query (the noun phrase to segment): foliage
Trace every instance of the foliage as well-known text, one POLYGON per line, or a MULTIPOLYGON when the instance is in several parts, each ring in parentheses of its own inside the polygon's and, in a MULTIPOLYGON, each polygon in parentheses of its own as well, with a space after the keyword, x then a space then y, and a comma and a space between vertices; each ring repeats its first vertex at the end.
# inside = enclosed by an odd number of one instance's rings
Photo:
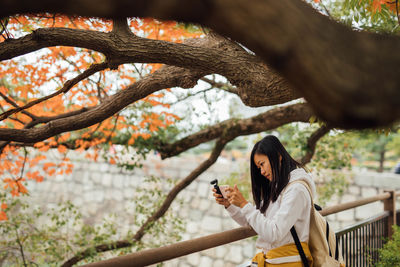
MULTIPOLYGON (((0 127, 20 129, 27 126, 32 127, 81 110, 99 105, 111 95, 130 86, 146 74, 154 71, 159 68, 160 64, 123 64, 116 70, 102 69, 68 89, 67 84, 106 59, 101 53, 77 47, 56 47, 43 49, 25 56, 2 62, 0 66, 0 104, 1 112, 0 127), (25 111, 18 111, 15 107, 26 107, 25 111)), ((27 145, 8 143, 0 143, 0 174, 8 192, 16 196, 27 193, 24 183, 30 179, 40 182, 56 174, 70 174, 74 166, 66 155, 69 149, 80 151, 93 160, 97 160, 100 155, 110 163, 132 168, 140 165, 136 163, 153 148, 151 142, 168 139, 172 136, 176 136, 176 129, 172 125, 182 118, 169 111, 170 104, 166 102, 165 95, 172 93, 168 89, 150 95, 131 105, 119 113, 87 128, 54 136, 42 142, 27 145), (46 159, 45 153, 50 149, 57 149, 64 155, 58 164, 46 159), (135 164, 125 164, 123 155, 132 152, 132 146, 135 150, 135 164), (32 146, 40 153, 33 153, 26 146, 32 146), (115 144, 120 144, 119 155, 115 150, 115 144), (43 164, 42 170, 36 170, 39 162, 43 164)), ((19 38, 41 28, 49 28, 63 27, 67 28, 108 32, 113 28, 110 20, 78 17, 56 16, 46 14, 13 16, 2 20, 0 41, 6 42, 8 38, 19 38)), ((179 43, 188 38, 201 36, 202 32, 197 26, 168 21, 162 22, 150 18, 140 19, 134 18, 129 20, 129 26, 133 33, 139 36, 179 43)), ((4 211, 0 211, 0 220, 5 218, 4 211)))
MULTIPOLYGON (((343 194, 349 183, 350 178, 348 173, 343 171, 351 169, 351 164, 352 154, 354 147, 349 136, 339 131, 336 131, 325 136, 319 140, 315 153, 311 162, 306 166, 311 172, 318 185, 317 189, 318 193, 318 200, 321 205, 325 205, 334 195, 339 195, 343 194)), ((303 124, 293 123, 277 128, 274 132, 269 132, 277 135, 292 157, 299 159, 308 152, 307 141, 308 137, 318 128, 317 124, 313 124, 307 125, 303 124)), ((237 184, 239 188, 246 198, 251 194, 251 182, 248 164, 246 161, 246 165, 241 167, 240 172, 232 172, 229 177, 223 179, 223 183, 231 185, 237 184)))
POLYGON ((397 1, 383 0, 318 0, 311 4, 323 13, 345 24, 358 30, 365 30, 380 33, 388 33, 396 35, 400 33, 400 24, 398 14, 399 5, 397 1))
POLYGON ((400 248, 400 227, 395 225, 393 227, 394 232, 392 238, 385 244, 383 248, 378 250, 379 254, 379 262, 375 265, 378 267, 391 267, 400 266, 400 252, 399 254, 400 248))
POLYGON ((230 173, 228 177, 224 177, 221 181, 220 184, 226 184, 232 187, 236 184, 238 188, 243 195, 247 200, 251 200, 252 199, 251 190, 251 180, 249 166, 248 162, 242 164, 241 165, 238 172, 234 172, 230 173))
MULTIPOLYGON (((87 248, 93 248, 97 245, 111 243, 118 240, 131 240, 135 233, 143 223, 144 218, 148 217, 160 204, 165 197, 165 188, 172 185, 171 181, 166 182, 154 177, 149 177, 141 184, 141 188, 132 200, 133 208, 126 211, 126 217, 131 218, 126 220, 113 214, 105 216, 102 222, 96 225, 87 224, 85 217, 77 207, 70 202, 61 203, 55 208, 49 211, 44 211, 30 203, 29 197, 14 198, 4 192, 0 193, 0 200, 8 203, 7 207, 4 207, 9 216, 8 220, 0 222, 0 259, 8 266, 57 266, 87 248), (128 226, 129 231, 123 231, 128 226)), ((144 240, 133 243, 132 247, 112 251, 105 254, 97 254, 95 250, 91 249, 91 255, 83 260, 82 263, 88 263, 146 248, 156 247, 175 242, 181 239, 180 234, 183 230, 185 225, 174 211, 170 211, 161 219, 161 223, 150 225, 144 240)))

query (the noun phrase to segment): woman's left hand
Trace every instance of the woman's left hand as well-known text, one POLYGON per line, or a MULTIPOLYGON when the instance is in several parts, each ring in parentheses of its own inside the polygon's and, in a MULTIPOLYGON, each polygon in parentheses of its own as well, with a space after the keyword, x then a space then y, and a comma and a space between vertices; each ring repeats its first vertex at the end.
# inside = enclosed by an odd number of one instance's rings
POLYGON ((245 206, 248 202, 247 201, 239 190, 236 184, 235 184, 233 188, 227 188, 226 191, 228 192, 227 196, 229 203, 239 207, 241 208, 245 206))

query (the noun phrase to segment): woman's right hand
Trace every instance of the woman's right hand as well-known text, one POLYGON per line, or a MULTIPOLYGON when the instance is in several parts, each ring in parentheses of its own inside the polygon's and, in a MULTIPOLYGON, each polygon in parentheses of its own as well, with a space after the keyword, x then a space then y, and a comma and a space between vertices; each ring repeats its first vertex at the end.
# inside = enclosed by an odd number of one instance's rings
POLYGON ((213 193, 213 197, 214 196, 217 203, 224 206, 226 208, 228 208, 230 205, 229 201, 227 200, 229 199, 223 198, 224 197, 220 194, 216 193, 216 189, 214 188, 212 189, 213 193))

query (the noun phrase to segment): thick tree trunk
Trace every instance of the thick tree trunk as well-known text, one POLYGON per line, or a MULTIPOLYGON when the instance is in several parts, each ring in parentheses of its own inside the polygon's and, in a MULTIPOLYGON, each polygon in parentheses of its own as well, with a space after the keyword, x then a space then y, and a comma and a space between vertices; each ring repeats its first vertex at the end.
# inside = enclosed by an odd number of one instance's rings
MULTIPOLYGON (((45 12, 57 12, 90 16, 112 17, 151 16, 163 19, 170 19, 200 23, 236 40, 248 47, 266 62, 281 73, 311 105, 322 118, 331 123, 333 127, 354 128, 372 127, 392 123, 400 117, 400 60, 400 53, 393 53, 400 45, 400 38, 353 31, 319 14, 301 0, 255 0, 250 3, 245 0, 216 0, 212 1, 198 0, 189 1, 179 0, 157 0, 119 1, 103 0, 99 2, 92 0, 78 2, 69 0, 58 2, 44 0, 32 2, 5 1, 0 0, 0 17, 20 13, 45 12)), ((268 97, 251 99, 252 92, 248 90, 248 98, 244 99, 245 103, 254 106, 264 105, 268 97)))

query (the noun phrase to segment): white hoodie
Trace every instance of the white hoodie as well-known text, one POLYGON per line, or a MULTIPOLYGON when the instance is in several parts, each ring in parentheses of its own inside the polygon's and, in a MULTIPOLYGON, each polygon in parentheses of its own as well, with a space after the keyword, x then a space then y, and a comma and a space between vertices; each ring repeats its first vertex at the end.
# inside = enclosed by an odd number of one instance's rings
MULTIPOLYGON (((307 242, 309 238, 310 215, 311 209, 311 199, 308 191, 306 187, 299 183, 294 183, 287 188, 283 195, 281 194, 275 202, 271 202, 264 215, 253 205, 248 202, 242 209, 234 205, 230 205, 227 210, 232 218, 238 223, 243 226, 251 226, 258 235, 256 243, 256 247, 262 249, 265 253, 270 250, 290 243, 295 243, 290 232, 290 228, 294 225, 299 238, 301 242, 307 242)), ((290 182, 301 179, 307 181, 315 197, 315 185, 310 174, 306 172, 303 168, 294 169, 290 174, 290 182)))

